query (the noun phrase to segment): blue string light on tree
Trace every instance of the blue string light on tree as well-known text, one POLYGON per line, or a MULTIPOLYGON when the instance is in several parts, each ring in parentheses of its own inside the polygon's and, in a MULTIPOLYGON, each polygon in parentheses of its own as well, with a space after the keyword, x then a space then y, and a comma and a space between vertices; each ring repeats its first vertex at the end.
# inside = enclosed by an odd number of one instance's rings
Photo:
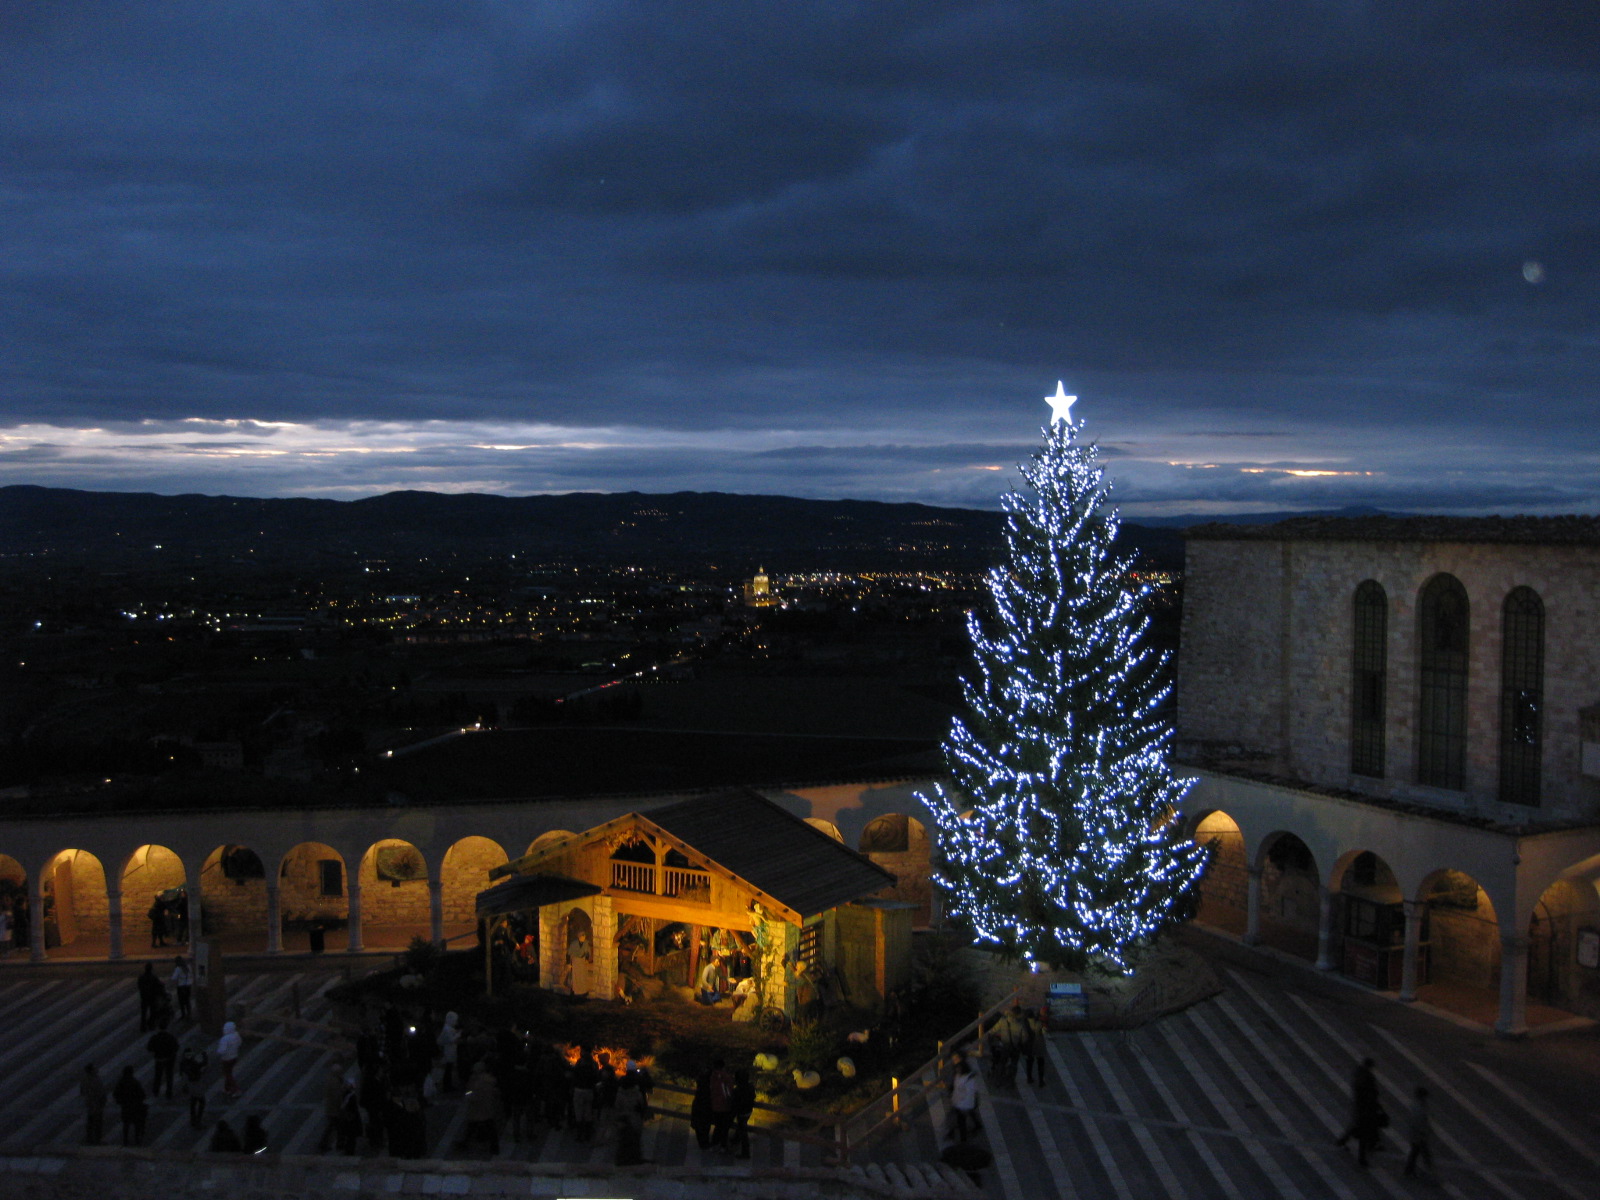
POLYGON ((1168 690, 1161 680, 1164 657, 1141 646, 1148 620, 1139 610, 1143 589, 1129 585, 1129 564, 1111 554, 1118 525, 1094 445, 1077 442, 1083 425, 1071 418, 1072 398, 1059 383, 1042 446, 1022 472, 1030 491, 1005 495, 1007 562, 988 573, 990 604, 968 617, 975 667, 963 683, 967 712, 954 721, 943 748, 952 783, 923 796, 939 827, 935 877, 947 892, 951 914, 967 920, 980 942, 1008 955, 1059 968, 1121 974, 1131 972, 1137 952, 1168 924, 1204 869, 1204 851, 1178 835, 1177 807, 1189 785, 1173 776, 1166 756, 1170 732, 1155 715, 1168 690))

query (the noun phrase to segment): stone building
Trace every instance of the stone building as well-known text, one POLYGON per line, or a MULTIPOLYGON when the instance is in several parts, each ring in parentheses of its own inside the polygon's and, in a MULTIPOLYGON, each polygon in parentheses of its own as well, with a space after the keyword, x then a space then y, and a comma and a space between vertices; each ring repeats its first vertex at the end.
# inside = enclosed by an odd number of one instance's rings
POLYGON ((1540 1008, 1600 1017, 1600 725, 1600 518, 1299 518, 1265 527, 1201 526, 1190 531, 1176 703, 1179 755, 1198 777, 1185 817, 1197 839, 1214 847, 1200 918, 1236 928, 1249 940, 1268 939, 1412 1000, 1431 985, 1442 995, 1498 989, 1496 1028, 1509 1035, 1525 1032, 1529 998, 1540 1008))

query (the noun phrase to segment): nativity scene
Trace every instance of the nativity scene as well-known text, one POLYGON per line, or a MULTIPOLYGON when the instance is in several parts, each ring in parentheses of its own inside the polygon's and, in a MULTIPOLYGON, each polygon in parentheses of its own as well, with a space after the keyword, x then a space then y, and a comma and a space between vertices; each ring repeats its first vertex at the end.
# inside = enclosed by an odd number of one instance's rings
POLYGON ((910 978, 912 905, 876 896, 896 884, 892 874, 752 789, 735 789, 677 802, 645 813, 631 813, 541 847, 490 872, 499 882, 478 896, 490 988, 520 982, 594 999, 633 1003, 669 995, 728 1012, 733 1021, 803 1017, 834 1003, 873 1009, 910 978))

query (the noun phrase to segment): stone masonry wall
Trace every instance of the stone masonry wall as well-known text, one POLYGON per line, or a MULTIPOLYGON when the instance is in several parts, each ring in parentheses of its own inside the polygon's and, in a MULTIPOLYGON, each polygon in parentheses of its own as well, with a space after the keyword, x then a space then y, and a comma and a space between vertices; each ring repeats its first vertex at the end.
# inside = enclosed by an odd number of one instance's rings
POLYGON ((1513 587, 1528 586, 1540 595, 1545 608, 1545 664, 1541 816, 1591 816, 1600 805, 1600 783, 1580 772, 1578 711, 1600 700, 1600 555, 1593 547, 1481 544, 1306 541, 1294 542, 1190 541, 1183 640, 1179 669, 1178 720, 1180 739, 1230 742, 1276 756, 1275 772, 1307 782, 1469 810, 1504 819, 1524 819, 1531 811, 1497 800, 1502 608, 1513 587), (1467 785, 1463 793, 1416 784, 1417 600, 1421 588, 1440 571, 1454 575, 1467 590, 1470 606, 1467 785), (1388 597, 1385 778, 1371 779, 1350 772, 1352 605, 1355 588, 1367 578, 1380 583, 1388 597))
POLYGON ((442 899, 445 923, 473 922, 476 918, 476 898, 478 893, 493 885, 487 874, 492 868, 507 863, 508 855, 496 842, 484 837, 468 837, 456 843, 446 854, 441 870, 443 886, 442 899))

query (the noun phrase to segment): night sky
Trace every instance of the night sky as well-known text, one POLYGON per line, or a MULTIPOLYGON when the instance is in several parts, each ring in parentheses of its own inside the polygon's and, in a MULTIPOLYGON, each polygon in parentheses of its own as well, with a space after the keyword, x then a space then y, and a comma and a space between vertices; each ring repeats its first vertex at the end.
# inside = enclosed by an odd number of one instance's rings
POLYGON ((1375 505, 1417 511, 1600 512, 1600 5, 1572 0, 1439 4, 1386 0, 1004 3, 410 2, 0 2, 0 481, 115 490, 355 497, 402 488, 489 492, 714 490, 993 506, 1037 441, 1059 378, 1106 456, 1124 512, 1141 515, 1375 505))

